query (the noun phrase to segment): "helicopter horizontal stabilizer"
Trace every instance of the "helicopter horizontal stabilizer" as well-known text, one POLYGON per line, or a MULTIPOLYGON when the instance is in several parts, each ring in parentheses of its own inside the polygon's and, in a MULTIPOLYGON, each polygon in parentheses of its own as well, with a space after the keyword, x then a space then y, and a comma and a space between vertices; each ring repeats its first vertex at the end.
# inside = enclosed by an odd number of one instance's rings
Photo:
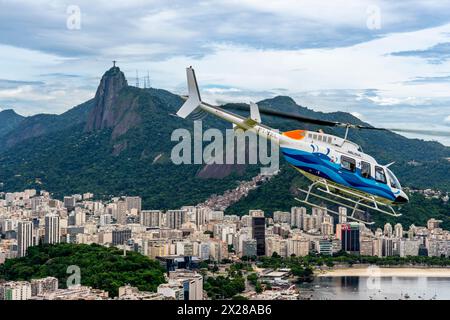
POLYGON ((186 117, 197 109, 201 103, 201 99, 198 86, 195 75, 194 69, 191 67, 186 68, 188 88, 189 96, 187 100, 179 110, 178 109, 177 115, 182 118, 186 118, 186 117))
POLYGON ((254 127, 256 125, 260 123, 261 123, 261 119, 258 106, 254 103, 250 101, 250 117, 246 118, 242 123, 243 124, 233 124, 233 129, 235 130, 239 129, 243 129, 244 131, 254 127))
POLYGON ((253 119, 249 117, 250 118, 245 119, 241 124, 233 124, 233 128, 234 130, 241 129, 245 131, 250 129, 254 127, 258 122, 253 119))

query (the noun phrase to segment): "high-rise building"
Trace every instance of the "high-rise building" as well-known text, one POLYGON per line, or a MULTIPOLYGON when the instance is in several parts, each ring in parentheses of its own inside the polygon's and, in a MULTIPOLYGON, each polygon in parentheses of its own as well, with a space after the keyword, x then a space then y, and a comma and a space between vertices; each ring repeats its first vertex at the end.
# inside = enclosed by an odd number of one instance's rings
POLYGON ((224 218, 224 212, 222 211, 214 211, 210 210, 212 211, 208 211, 208 220, 211 221, 222 221, 224 218))
POLYGON ((23 281, 17 281, 15 282, 8 282, 4 284, 0 285, 0 290, 3 291, 3 299, 6 300, 27 300, 31 298, 31 286, 29 282, 23 281))
POLYGON ((302 230, 307 231, 309 231, 313 229, 314 228, 312 216, 308 214, 304 214, 303 217, 303 221, 302 226, 303 226, 302 230))
POLYGON ((401 224, 399 223, 397 223, 394 228, 394 233, 396 238, 402 238, 403 236, 403 228, 401 224))
POLYGON ((131 212, 132 209, 136 209, 138 214, 139 213, 141 212, 142 201, 141 197, 135 196, 132 197, 128 196, 125 198, 126 205, 128 212, 131 212))
POLYGON ((40 197, 33 197, 35 198, 31 198, 31 207, 32 211, 36 211, 42 203, 42 198, 40 197))
POLYGON ((393 256, 394 254, 394 243, 392 238, 388 237, 384 237, 383 239, 382 246, 382 252, 383 256, 393 256))
POLYGON ((342 250, 346 251, 350 253, 359 253, 360 249, 359 228, 359 224, 354 222, 349 222, 351 223, 342 224, 341 227, 341 236, 342 250))
POLYGON ((304 207, 292 207, 291 210, 291 227, 296 227, 300 229, 302 229, 303 225, 303 215, 306 214, 306 208, 304 207))
POLYGON ((185 270, 179 271, 170 272, 169 277, 169 282, 175 281, 181 283, 184 290, 184 300, 203 300, 203 276, 196 272, 185 270))
POLYGON ((288 244, 287 242, 288 250, 287 255, 289 256, 293 255, 298 256, 305 256, 309 254, 309 245, 310 241, 308 239, 297 236, 294 237, 288 240, 288 244))
POLYGON ((286 223, 290 224, 291 223, 290 218, 291 220, 291 214, 288 212, 279 211, 275 211, 273 214, 273 219, 275 223, 286 223))
POLYGON ((427 221, 427 227, 429 230, 433 230, 434 229, 439 228, 441 222, 442 222, 441 220, 437 220, 433 218, 432 218, 427 221))
POLYGON ((342 243, 341 243, 340 239, 339 239, 335 238, 337 239, 332 239, 332 248, 333 254, 340 252, 342 247, 342 243))
POLYGON ((120 201, 117 202, 117 213, 116 211, 117 219, 117 223, 120 224, 124 225, 127 224, 127 205, 125 201, 120 200, 120 201))
POLYGON ((19 222, 18 223, 18 232, 17 236, 18 248, 18 256, 21 257, 25 256, 28 248, 29 247, 33 245, 33 225, 32 221, 21 221, 19 222))
POLYGON ((151 227, 161 227, 163 224, 163 212, 159 210, 142 210, 140 216, 140 224, 144 226, 151 227))
POLYGON ((228 251, 227 244, 220 240, 216 239, 211 239, 209 240, 210 248, 210 254, 211 260, 216 261, 221 261, 226 258, 228 257, 228 251))
POLYGON ((372 240, 373 250, 373 256, 382 257, 383 255, 383 239, 381 238, 376 238, 372 240))
POLYGON ((208 260, 210 257, 210 244, 206 242, 203 242, 199 244, 199 249, 198 247, 199 254, 199 258, 203 260, 208 260))
POLYGON ((449 257, 450 255, 450 240, 440 239, 432 239, 428 241, 428 256, 443 257, 449 257))
POLYGON ((393 232, 393 229, 391 224, 390 223, 386 223, 384 226, 384 232, 383 230, 384 235, 389 237, 392 236, 393 232))
POLYGON ((186 210, 168 210, 166 213, 166 225, 168 228, 175 229, 179 229, 183 223, 184 224, 186 221, 186 217, 187 213, 186 210))
POLYGON ((45 216, 45 226, 44 243, 49 244, 59 243, 60 241, 60 225, 59 216, 58 216, 54 214, 49 214, 45 216))
POLYGON ((340 207, 338 208, 339 212, 339 224, 342 224, 347 222, 347 208, 345 207, 340 207))
POLYGON ((287 240, 283 239, 278 236, 274 236, 276 237, 270 237, 266 238, 266 242, 265 247, 267 256, 271 256, 276 253, 277 254, 282 257, 287 257, 288 253, 288 245, 287 240))
POLYGON ((333 252, 333 248, 332 241, 328 239, 320 239, 318 242, 317 249, 318 253, 325 255, 329 255, 331 256, 333 252))
POLYGON ((56 291, 58 288, 58 279, 54 277, 45 277, 47 278, 37 279, 32 279, 31 282, 31 292, 32 296, 36 296, 39 295, 56 291))
POLYGON ((67 208, 68 211, 70 211, 74 209, 76 204, 76 198, 72 196, 65 196, 64 199, 64 207, 67 208))
POLYGON ((180 242, 176 242, 176 254, 180 256, 192 256, 194 255, 193 250, 194 250, 193 246, 193 242, 187 241, 178 241, 180 242))
POLYGON ((207 213, 206 208, 198 207, 196 207, 195 210, 195 223, 197 227, 199 227, 206 224, 207 218, 207 213))
POLYGON ((360 255, 363 256, 373 256, 373 240, 368 238, 366 239, 361 239, 360 244, 360 255))
POLYGON ((402 257, 413 256, 417 256, 419 253, 420 240, 414 239, 401 239, 400 242, 400 256, 402 257))
POLYGON ((86 215, 85 211, 80 209, 81 208, 77 208, 77 210, 75 210, 75 225, 77 226, 81 226, 85 224, 86 220, 86 215), (78 210, 79 209, 81 210, 78 210))
POLYGON ((112 231, 112 244, 115 245, 122 245, 131 238, 131 229, 125 228, 127 229, 117 229, 112 231))
POLYGON ((264 217, 264 212, 265 211, 257 209, 259 210, 249 210, 249 215, 252 217, 264 217))
POLYGON ((331 222, 327 221, 321 223, 321 228, 320 228, 322 236, 323 235, 332 235, 333 233, 333 224, 331 222))
POLYGON ((112 215, 107 213, 103 214, 101 214, 100 217, 100 221, 99 221, 101 226, 104 226, 112 223, 112 215))
POLYGON ((261 256, 265 255, 265 218, 263 217, 257 217, 253 216, 252 221, 252 238, 256 240, 257 244, 257 256, 261 256))

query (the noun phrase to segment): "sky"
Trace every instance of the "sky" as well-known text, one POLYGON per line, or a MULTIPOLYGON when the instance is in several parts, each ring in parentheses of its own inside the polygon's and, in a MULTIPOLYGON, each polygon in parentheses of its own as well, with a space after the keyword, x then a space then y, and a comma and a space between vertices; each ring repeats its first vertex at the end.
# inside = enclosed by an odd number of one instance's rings
MULTIPOLYGON (((203 100, 212 103, 257 101, 279 95, 290 95, 298 104, 319 111, 329 112, 340 111, 349 112, 372 125, 393 128, 450 131, 450 1, 356 1, 242 0, 202 1, 150 0, 108 1, 0 0, 0 109, 11 109, 25 116, 41 113, 61 113, 93 97, 102 74, 111 67, 113 59, 125 74, 130 85, 136 85, 136 69, 141 77, 149 73, 151 86, 182 94, 186 93, 185 67, 192 65, 195 69, 203 100)), ((438 141, 450 146, 450 137, 402 134, 406 136, 438 141)))

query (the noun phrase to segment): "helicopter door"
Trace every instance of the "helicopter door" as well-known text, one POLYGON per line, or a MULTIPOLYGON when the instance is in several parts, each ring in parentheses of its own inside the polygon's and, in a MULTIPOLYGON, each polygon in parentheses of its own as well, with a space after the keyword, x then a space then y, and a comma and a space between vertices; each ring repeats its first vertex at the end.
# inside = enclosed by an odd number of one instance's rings
POLYGON ((378 183, 379 182, 386 184, 387 182, 385 173, 382 167, 376 166, 375 169, 375 179, 378 183))

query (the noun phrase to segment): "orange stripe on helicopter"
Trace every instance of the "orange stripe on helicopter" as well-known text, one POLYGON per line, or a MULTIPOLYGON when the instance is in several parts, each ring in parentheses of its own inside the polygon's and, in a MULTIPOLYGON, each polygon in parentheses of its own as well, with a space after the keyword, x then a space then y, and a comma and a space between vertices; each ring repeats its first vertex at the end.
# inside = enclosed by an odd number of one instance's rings
POLYGON ((293 131, 282 132, 283 135, 296 140, 302 140, 306 135, 306 130, 291 130, 293 131))

